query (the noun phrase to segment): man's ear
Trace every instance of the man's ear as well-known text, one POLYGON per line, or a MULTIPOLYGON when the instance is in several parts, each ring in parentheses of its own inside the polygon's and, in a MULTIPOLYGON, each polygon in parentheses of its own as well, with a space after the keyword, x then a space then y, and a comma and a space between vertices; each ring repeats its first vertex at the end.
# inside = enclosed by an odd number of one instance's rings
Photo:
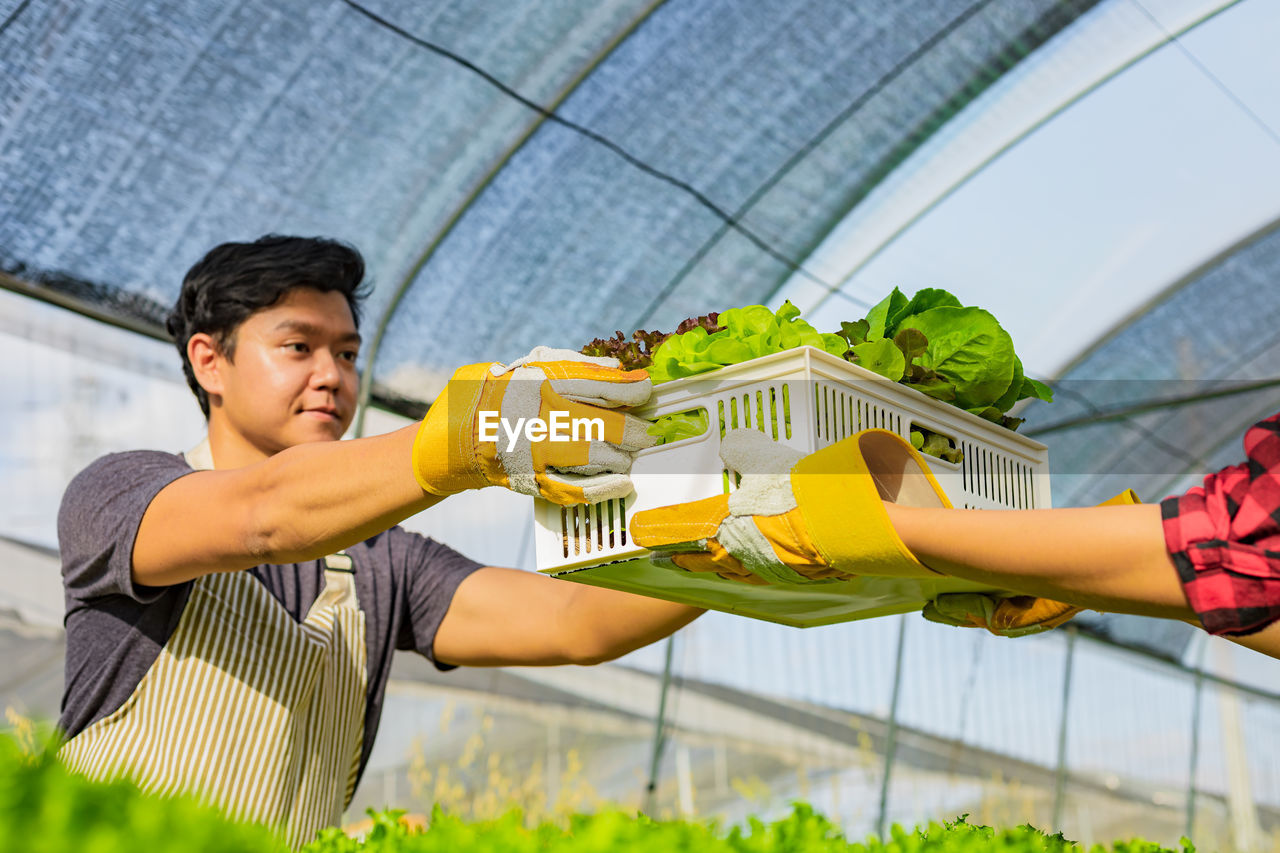
POLYGON ((212 336, 206 333, 196 333, 187 341, 187 353, 195 378, 208 395, 223 394, 223 382, 221 372, 221 367, 225 359, 217 343, 212 336))

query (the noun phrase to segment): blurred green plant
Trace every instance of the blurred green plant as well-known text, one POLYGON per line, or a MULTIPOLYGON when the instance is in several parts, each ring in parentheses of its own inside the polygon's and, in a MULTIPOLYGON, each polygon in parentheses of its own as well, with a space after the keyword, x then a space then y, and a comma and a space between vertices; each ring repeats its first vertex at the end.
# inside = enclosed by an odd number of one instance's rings
POLYGON ((276 836, 263 827, 229 821, 213 808, 189 798, 160 799, 145 795, 127 781, 94 782, 66 770, 55 756, 59 741, 48 727, 35 727, 28 720, 16 724, 10 713, 11 732, 0 737, 0 850, 28 853, 123 853, 142 850, 151 853, 221 853, 240 850, 249 853, 274 853, 288 849, 276 836))
MULTIPOLYGON (((796 802, 790 815, 771 823, 752 818, 746 826, 723 830, 713 822, 659 821, 616 811, 574 816, 566 828, 549 823, 528 827, 519 811, 481 822, 468 822, 435 808, 426 831, 403 825, 395 812, 373 814, 373 828, 361 843, 335 830, 327 830, 317 841, 303 849, 304 853, 447 853, 466 850, 470 853, 606 853, 623 849, 631 853, 860 853, 1085 853, 1080 846, 1059 834, 1048 835, 1030 826, 1001 830, 967 823, 967 815, 949 823, 934 823, 913 831, 894 825, 886 839, 873 837, 863 842, 849 842, 833 823, 806 804, 796 802)), ((1141 840, 1118 842, 1111 848, 1095 845, 1087 853, 1173 853, 1165 847, 1141 840)), ((1195 847, 1183 838, 1181 853, 1194 853, 1195 847)))
MULTIPOLYGON (((967 817, 914 830, 894 826, 887 837, 849 842, 834 823, 805 803, 794 803, 790 815, 772 822, 751 818, 746 825, 724 829, 715 822, 658 820, 614 808, 530 824, 521 810, 510 810, 496 817, 469 820, 436 805, 427 821, 406 820, 403 810, 371 811, 363 836, 355 839, 339 828, 326 829, 301 850, 310 853, 608 853, 621 850, 638 853, 946 853, 1086 853, 1079 844, 1026 826, 1002 830, 967 823, 967 817)), ((56 759, 57 739, 50 730, 10 716, 10 731, 0 735, 0 851, 31 853, 202 853, 206 851, 242 851, 246 853, 286 853, 286 845, 266 828, 227 820, 214 809, 189 798, 158 798, 145 795, 127 781, 93 782, 67 771, 56 759)), ((1174 853, 1154 843, 1136 840, 1088 848, 1087 853, 1174 853)), ((1182 838, 1181 853, 1194 853, 1194 845, 1182 838)))

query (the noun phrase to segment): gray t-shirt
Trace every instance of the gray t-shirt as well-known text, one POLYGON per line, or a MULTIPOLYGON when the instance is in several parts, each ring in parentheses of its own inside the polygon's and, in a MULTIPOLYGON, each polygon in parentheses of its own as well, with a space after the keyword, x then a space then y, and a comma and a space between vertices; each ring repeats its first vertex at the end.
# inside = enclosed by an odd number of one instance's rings
MULTIPOLYGON (((63 496, 58 522, 66 611, 66 651, 65 684, 59 726, 68 738, 119 708, 127 700, 176 628, 189 594, 192 581, 161 588, 134 584, 131 568, 133 544, 144 512, 155 495, 169 483, 193 471, 181 455, 152 451, 134 451, 103 456, 75 477, 63 496)), ((394 650, 415 650, 433 661, 435 634, 461 581, 481 565, 430 539, 395 526, 345 550, 354 562, 357 598, 365 616, 368 669, 364 744, 360 772, 365 768, 374 741, 394 650)), ((249 570, 296 620, 302 622, 324 585, 322 560, 303 563, 259 566, 249 570)))

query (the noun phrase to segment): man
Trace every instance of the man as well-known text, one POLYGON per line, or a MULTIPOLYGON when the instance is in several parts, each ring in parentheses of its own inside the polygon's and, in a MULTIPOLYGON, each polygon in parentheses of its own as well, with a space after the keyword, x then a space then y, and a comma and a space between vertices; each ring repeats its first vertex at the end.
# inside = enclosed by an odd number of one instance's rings
POLYGON ((126 774, 151 792, 196 792, 236 816, 279 827, 295 846, 340 818, 371 752, 393 650, 416 650, 440 667, 595 663, 613 658, 674 632, 701 610, 475 563, 438 543, 393 525, 453 493, 496 484, 568 504, 626 493, 631 452, 650 443, 641 421, 619 410, 648 398, 648 376, 567 352, 539 350, 514 365, 478 364, 460 369, 421 424, 377 437, 339 442, 354 416, 363 260, 350 248, 329 240, 270 236, 252 243, 219 245, 189 271, 169 323, 188 380, 208 420, 208 439, 184 455, 142 450, 103 457, 73 479, 64 497, 58 520, 67 608, 66 687, 60 724, 68 739, 60 753, 69 766, 97 777, 126 774), (482 416, 550 418, 557 411, 600 424, 566 441, 498 446, 479 437, 482 416))
POLYGON ((1016 636, 1060 625, 1083 607, 1183 620, 1270 656, 1280 657, 1280 414, 1251 427, 1244 440, 1247 462, 1209 475, 1201 486, 1156 505, 1141 505, 1131 491, 1099 507, 1035 510, 984 511, 952 508, 921 455, 897 434, 879 429, 866 430, 806 456, 750 430, 731 431, 721 443, 724 465, 744 475, 736 493, 638 513, 631 521, 632 540, 690 571, 706 571, 750 583, 781 575, 802 583, 859 575, 926 577, 945 574, 1020 593, 1007 595, 945 594, 925 607, 926 618, 1016 636))

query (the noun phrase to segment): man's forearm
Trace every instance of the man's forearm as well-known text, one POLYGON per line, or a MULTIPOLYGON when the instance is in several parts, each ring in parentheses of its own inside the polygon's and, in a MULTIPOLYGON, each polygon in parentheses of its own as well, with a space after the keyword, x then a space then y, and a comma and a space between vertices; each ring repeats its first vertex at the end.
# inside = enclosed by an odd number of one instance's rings
POLYGON ((277 563, 316 558, 363 540, 438 502, 442 498, 422 492, 412 472, 411 455, 417 424, 387 434, 352 441, 308 443, 289 448, 264 462, 260 477, 265 486, 257 504, 261 519, 263 548, 277 563))
POLYGON ((580 585, 566 603, 565 618, 571 621, 579 653, 577 663, 592 664, 612 660, 668 636, 691 622, 706 610, 700 608, 603 588, 580 585))
POLYGON ((241 468, 203 472, 177 479, 160 491, 145 511, 133 549, 134 581, 155 586, 171 585, 216 572, 244 569, 262 563, 286 563, 318 558, 369 537, 440 500, 419 488, 409 461, 416 426, 357 441, 309 443, 291 447, 262 462, 241 468))
POLYGON ((966 510, 918 508, 887 504, 891 522, 909 549, 925 564, 948 575, 988 584, 995 588, 1042 596, 1096 609, 1172 618, 1193 618, 1165 547, 1158 505, 1118 506, 1041 510, 966 510))

